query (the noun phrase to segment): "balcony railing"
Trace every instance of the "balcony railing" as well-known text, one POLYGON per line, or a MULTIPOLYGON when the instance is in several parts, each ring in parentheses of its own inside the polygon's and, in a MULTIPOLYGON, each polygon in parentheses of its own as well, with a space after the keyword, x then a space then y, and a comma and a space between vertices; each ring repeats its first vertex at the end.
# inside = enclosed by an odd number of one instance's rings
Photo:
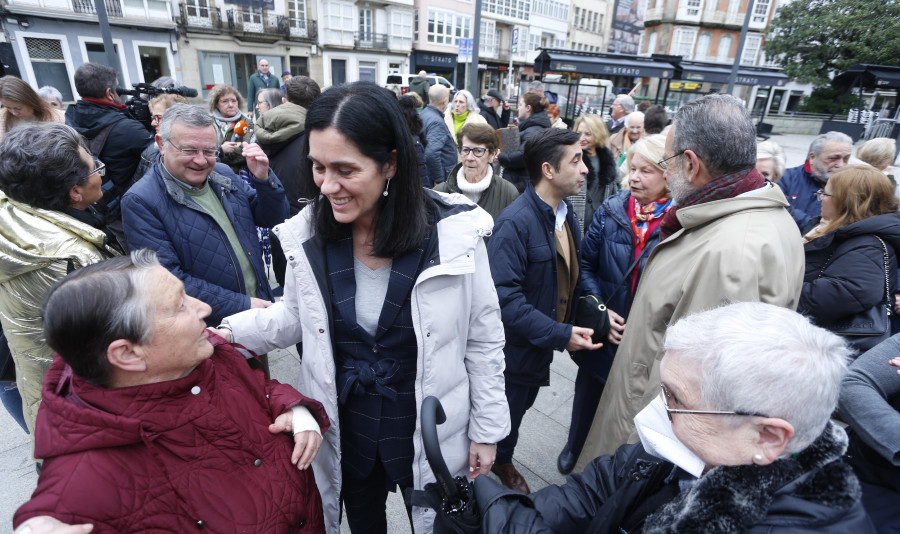
POLYGON ((660 21, 663 16, 663 7, 658 7, 656 8, 650 8, 646 9, 644 21, 660 21))
MULTIPOLYGON (((76 13, 96 14, 95 3, 91 0, 72 0, 73 8, 76 13)), ((123 17, 123 13, 121 4, 119 0, 105 0, 104 2, 108 16, 115 17, 123 17)))
POLYGON ((741 27, 743 25, 744 15, 743 13, 735 12, 729 12, 717 10, 703 10, 701 18, 701 22, 709 24, 715 24, 727 26, 741 27))
POLYGON ((286 39, 315 42, 317 38, 317 29, 316 22, 297 18, 290 18, 283 15, 264 13, 257 11, 245 11, 241 9, 226 9, 223 14, 222 9, 181 3, 179 7, 181 15, 179 25, 185 30, 223 30, 227 32, 238 32, 246 34, 257 34, 261 37, 266 36, 280 37, 286 39))
POLYGON ((355 34, 354 41, 354 47, 361 49, 365 49, 388 50, 388 36, 389 35, 369 32, 359 32, 355 34))

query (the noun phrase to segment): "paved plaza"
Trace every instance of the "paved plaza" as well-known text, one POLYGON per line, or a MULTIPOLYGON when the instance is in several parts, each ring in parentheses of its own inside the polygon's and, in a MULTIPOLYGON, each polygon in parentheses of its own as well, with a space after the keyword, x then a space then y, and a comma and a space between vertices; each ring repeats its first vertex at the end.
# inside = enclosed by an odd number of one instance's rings
MULTIPOLYGON (((514 461, 532 489, 537 490, 551 484, 562 484, 566 479, 556 471, 556 459, 566 440, 570 419, 574 384, 577 368, 566 353, 556 353, 551 369, 551 385, 542 389, 533 408, 526 414, 520 432, 520 438, 514 461)), ((11 521, 14 511, 28 499, 36 484, 37 477, 31 455, 30 439, 14 422, 4 410, 0 410, 0 478, 5 481, 0 487, 0 534, 12 531, 11 521)), ((300 363, 294 348, 269 353, 273 377, 287 383, 293 383, 300 363)), ((788 168, 804 161, 809 144, 814 136, 804 135, 773 135, 772 139, 785 149, 788 168)), ((397 534, 410 532, 408 520, 399 495, 391 494, 388 505, 390 531, 397 534)))

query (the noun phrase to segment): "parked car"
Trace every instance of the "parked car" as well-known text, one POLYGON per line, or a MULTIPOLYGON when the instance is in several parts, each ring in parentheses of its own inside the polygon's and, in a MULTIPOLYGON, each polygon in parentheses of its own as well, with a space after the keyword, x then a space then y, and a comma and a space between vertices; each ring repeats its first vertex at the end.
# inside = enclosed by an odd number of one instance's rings
MULTIPOLYGON (((411 79, 419 75, 415 73, 408 73, 404 74, 394 74, 388 75, 385 87, 399 93, 398 95, 406 94, 411 79)), ((456 93, 456 89, 446 78, 436 75, 430 74, 427 77, 430 87, 436 84, 444 85, 449 91, 452 96, 456 93)))

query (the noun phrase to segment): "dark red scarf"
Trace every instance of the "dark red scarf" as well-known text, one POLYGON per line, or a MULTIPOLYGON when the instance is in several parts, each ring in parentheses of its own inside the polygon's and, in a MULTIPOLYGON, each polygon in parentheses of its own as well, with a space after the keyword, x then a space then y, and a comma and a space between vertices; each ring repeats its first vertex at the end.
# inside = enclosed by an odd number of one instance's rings
POLYGON ((736 197, 744 193, 758 189, 764 186, 766 179, 752 166, 751 168, 726 174, 714 179, 700 188, 688 195, 680 205, 674 206, 667 211, 660 224, 660 240, 664 240, 682 228, 681 224, 676 215, 677 210, 684 207, 725 199, 736 197))

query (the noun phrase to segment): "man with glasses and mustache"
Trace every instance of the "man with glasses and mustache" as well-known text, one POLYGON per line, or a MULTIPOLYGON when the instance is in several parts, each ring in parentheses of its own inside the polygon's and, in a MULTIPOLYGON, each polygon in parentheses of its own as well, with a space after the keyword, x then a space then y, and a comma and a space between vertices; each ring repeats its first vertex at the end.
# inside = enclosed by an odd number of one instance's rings
POLYGON ((132 248, 148 248, 156 251, 160 262, 184 283, 187 294, 209 304, 213 309, 206 322, 217 326, 222 318, 253 307, 266 307, 272 303, 273 297, 264 265, 256 227, 270 228, 288 218, 288 205, 283 186, 269 167, 266 155, 258 145, 243 143, 243 152, 253 184, 248 184, 224 165, 216 163, 217 135, 213 118, 201 107, 178 104, 165 111, 156 138, 162 159, 123 197, 123 216, 126 235, 132 248))
POLYGON ((675 116, 667 137, 664 159, 659 162, 675 205, 660 223, 661 242, 649 258, 637 287, 633 307, 590 431, 575 470, 580 471, 596 456, 614 452, 620 445, 636 442, 634 417, 660 393, 659 365, 667 326, 689 314, 734 302, 763 302, 796 310, 803 282, 804 254, 801 237, 786 208, 788 203, 780 189, 767 181, 755 170, 756 156, 755 128, 743 103, 730 95, 705 96, 683 106, 675 116))

